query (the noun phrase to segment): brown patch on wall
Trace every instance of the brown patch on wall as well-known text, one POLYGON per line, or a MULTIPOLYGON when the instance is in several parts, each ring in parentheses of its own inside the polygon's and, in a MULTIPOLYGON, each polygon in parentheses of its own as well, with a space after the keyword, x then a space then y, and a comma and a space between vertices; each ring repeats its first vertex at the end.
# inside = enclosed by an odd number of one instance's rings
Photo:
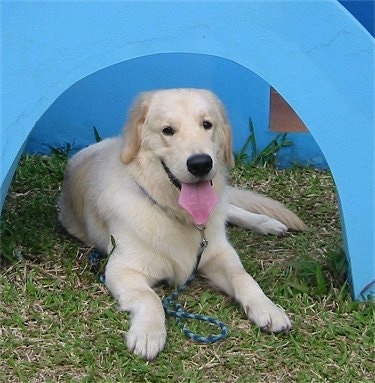
POLYGON ((271 87, 270 102, 270 127, 271 131, 283 133, 292 132, 307 132, 308 130, 306 126, 290 106, 275 89, 271 87))

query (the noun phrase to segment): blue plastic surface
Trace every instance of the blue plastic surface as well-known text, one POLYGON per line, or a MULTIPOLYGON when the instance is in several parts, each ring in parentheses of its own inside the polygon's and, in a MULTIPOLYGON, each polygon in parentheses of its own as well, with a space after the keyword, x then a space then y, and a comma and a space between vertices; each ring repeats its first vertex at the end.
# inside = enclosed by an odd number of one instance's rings
POLYGON ((1 157, 1 207, 25 143, 34 125, 56 98, 77 81, 110 65, 151 54, 182 52, 196 53, 216 56, 231 60, 253 71, 277 89, 304 121, 323 152, 334 177, 339 195, 345 247, 351 267, 354 298, 367 298, 375 293, 374 285, 370 286, 375 277, 374 230, 374 39, 349 12, 336 1, 273 1, 105 2, 21 2, 1 1, 2 67, 1 157))

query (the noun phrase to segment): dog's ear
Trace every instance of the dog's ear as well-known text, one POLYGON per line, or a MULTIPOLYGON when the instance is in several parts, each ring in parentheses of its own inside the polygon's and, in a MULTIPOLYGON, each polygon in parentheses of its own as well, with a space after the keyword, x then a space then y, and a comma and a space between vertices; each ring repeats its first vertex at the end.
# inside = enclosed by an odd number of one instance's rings
POLYGON ((131 162, 136 157, 141 145, 141 129, 145 121, 149 107, 150 93, 145 93, 140 95, 131 108, 130 111, 128 120, 124 128, 124 146, 121 155, 121 160, 126 164, 131 162))
POLYGON ((228 167, 233 167, 235 164, 232 148, 232 136, 230 124, 226 113, 225 108, 222 103, 218 100, 217 101, 217 106, 218 106, 221 119, 221 123, 222 131, 224 139, 224 158, 228 167))
POLYGON ((226 162, 229 167, 234 167, 235 164, 234 157, 232 149, 232 135, 230 125, 228 121, 227 121, 225 125, 224 131, 225 143, 225 158, 226 162))

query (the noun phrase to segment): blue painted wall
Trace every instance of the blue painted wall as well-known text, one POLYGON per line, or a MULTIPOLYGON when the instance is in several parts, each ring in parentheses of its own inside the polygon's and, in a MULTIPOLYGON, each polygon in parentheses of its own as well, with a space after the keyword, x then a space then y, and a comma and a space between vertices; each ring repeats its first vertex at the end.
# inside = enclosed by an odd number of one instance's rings
POLYGON ((119 63, 97 72, 81 80, 71 87, 56 100, 37 123, 27 145, 27 151, 49 151, 49 145, 58 147, 68 142, 73 144, 77 148, 87 145, 93 141, 93 126, 95 126, 103 137, 116 135, 121 132, 127 111, 136 96, 140 92, 154 89, 178 87, 189 87, 208 88, 216 92, 228 107, 233 127, 237 132, 234 145, 239 148, 248 129, 243 129, 250 116, 259 128, 266 128, 268 117, 269 99, 268 88, 262 79, 247 69, 229 60, 207 55, 175 53, 151 55, 119 63))
POLYGON ((374 36, 375 30, 374 26, 375 8, 375 0, 343 0, 339 2, 363 25, 372 36, 374 36))
MULTIPOLYGON (((73 145, 73 149, 77 150, 94 142, 93 127, 97 128, 102 137, 114 136, 121 132, 126 113, 134 98, 139 92, 153 89, 177 87, 195 87, 212 89, 220 97, 226 106, 234 132, 234 151, 240 151, 249 133, 248 126, 250 117, 255 125, 258 146, 261 148, 269 143, 276 135, 269 131, 269 85, 257 75, 240 65, 229 60, 208 55, 179 53, 151 55, 119 63, 97 72, 79 81, 62 94, 51 106, 37 123, 30 137, 26 148, 27 152, 48 153, 51 146, 58 148, 68 143, 73 145)), ((289 135, 293 146, 282 151, 277 159, 281 167, 292 163, 307 164, 323 168, 327 166, 323 155, 310 134, 298 133, 289 135)))

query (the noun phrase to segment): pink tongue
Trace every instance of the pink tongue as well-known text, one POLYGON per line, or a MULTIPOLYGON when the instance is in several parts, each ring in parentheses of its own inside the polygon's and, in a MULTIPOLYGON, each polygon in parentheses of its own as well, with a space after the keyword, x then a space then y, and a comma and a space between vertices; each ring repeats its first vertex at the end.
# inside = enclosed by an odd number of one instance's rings
POLYGON ((179 202, 180 206, 190 213, 193 219, 195 225, 205 225, 207 222, 210 214, 212 210, 216 205, 218 200, 216 195, 213 189, 210 181, 205 181, 198 183, 194 184, 190 184, 180 183, 182 185, 178 203, 179 202))

